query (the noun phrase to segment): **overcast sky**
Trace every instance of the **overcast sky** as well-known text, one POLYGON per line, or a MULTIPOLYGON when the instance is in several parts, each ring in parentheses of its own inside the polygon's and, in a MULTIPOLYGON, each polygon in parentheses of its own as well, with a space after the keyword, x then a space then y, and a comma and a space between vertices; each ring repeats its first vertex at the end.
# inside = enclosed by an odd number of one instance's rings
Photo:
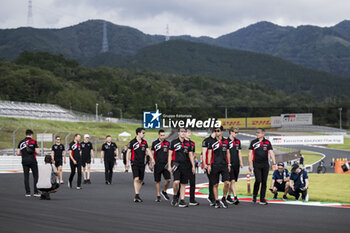
MULTIPOLYGON (((323 26, 332 26, 345 19, 350 19, 350 0, 33 0, 33 26, 39 28, 60 28, 76 24, 89 19, 104 19, 116 24, 134 27, 148 34, 165 34, 168 23, 170 35, 186 35, 200 36, 204 35, 215 37, 231 32, 259 21, 269 21, 284 26, 312 25, 323 26)), ((27 14, 28 0, 0 0, 0 28, 15 28, 27 25, 27 14)))

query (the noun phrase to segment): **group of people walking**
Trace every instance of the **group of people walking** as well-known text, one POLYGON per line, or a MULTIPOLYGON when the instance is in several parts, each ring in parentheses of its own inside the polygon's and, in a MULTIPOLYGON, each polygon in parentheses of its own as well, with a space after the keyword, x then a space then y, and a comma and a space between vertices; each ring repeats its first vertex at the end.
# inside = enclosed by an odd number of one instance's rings
MULTIPOLYGON (((173 175, 173 198, 170 203, 174 206, 182 207, 195 206, 199 205, 195 198, 196 176, 195 151, 195 144, 191 139, 191 129, 185 128, 178 128, 178 137, 170 142, 166 140, 165 130, 160 129, 158 133, 158 139, 153 142, 150 149, 144 138, 146 132, 144 128, 136 128, 136 137, 128 143, 127 149, 123 150, 125 154, 125 166, 127 170, 131 168, 133 176, 134 202, 138 203, 143 202, 141 198, 141 190, 143 183, 147 156, 149 156, 149 168, 153 171, 156 190, 156 202, 160 202, 162 197, 166 200, 171 200, 167 192, 173 175), (185 203, 185 190, 188 183, 190 184, 189 204, 185 203), (164 177, 164 186, 161 190, 161 177, 164 177)), ((240 171, 243 166, 241 150, 241 142, 237 137, 239 128, 229 128, 229 138, 223 137, 223 127, 212 128, 211 135, 203 140, 202 147, 202 167, 207 175, 209 184, 209 191, 208 200, 211 206, 218 208, 228 208, 228 204, 239 204, 235 185, 238 180, 240 171), (219 185, 220 179, 223 183, 223 195, 219 200, 219 185)), ((283 163, 279 163, 276 171, 276 161, 271 142, 264 137, 264 129, 256 129, 257 138, 250 143, 248 160, 249 170, 254 172, 255 178, 252 201, 256 203, 260 188, 260 198, 259 203, 264 205, 268 204, 265 198, 268 174, 270 169, 269 161, 271 160, 274 173, 270 190, 274 193, 274 197, 277 198, 277 192, 281 191, 285 192, 283 198, 286 198, 287 192, 299 199, 300 192, 304 201, 309 187, 307 173, 296 165, 293 165, 291 177, 285 170, 283 163)), ((36 140, 32 138, 33 130, 27 130, 25 138, 19 143, 17 152, 22 158, 26 196, 31 196, 29 184, 29 172, 31 168, 34 179, 34 196, 44 199, 50 199, 49 194, 56 191, 60 184, 64 183, 62 177, 62 166, 66 161, 65 147, 60 142, 60 137, 56 136, 51 155, 45 156, 45 164, 38 169, 36 155, 40 154, 36 140)), ((90 165, 95 159, 92 144, 89 140, 90 136, 86 134, 82 143, 80 134, 76 134, 73 141, 69 145, 68 151, 71 170, 68 182, 68 187, 73 188, 72 182, 76 172, 78 173, 76 189, 81 190, 82 167, 83 171, 84 184, 91 184, 90 177, 90 165)), ((101 163, 104 162, 105 168, 105 183, 108 185, 112 183, 113 169, 119 154, 118 148, 109 134, 101 149, 101 163)))

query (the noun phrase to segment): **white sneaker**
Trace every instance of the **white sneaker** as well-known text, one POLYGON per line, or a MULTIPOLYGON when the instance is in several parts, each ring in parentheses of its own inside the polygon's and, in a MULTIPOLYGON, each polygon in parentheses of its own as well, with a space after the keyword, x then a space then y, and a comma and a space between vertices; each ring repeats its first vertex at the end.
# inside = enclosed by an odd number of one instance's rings
POLYGON ((80 190, 83 188, 78 186, 78 187, 75 189, 80 190))

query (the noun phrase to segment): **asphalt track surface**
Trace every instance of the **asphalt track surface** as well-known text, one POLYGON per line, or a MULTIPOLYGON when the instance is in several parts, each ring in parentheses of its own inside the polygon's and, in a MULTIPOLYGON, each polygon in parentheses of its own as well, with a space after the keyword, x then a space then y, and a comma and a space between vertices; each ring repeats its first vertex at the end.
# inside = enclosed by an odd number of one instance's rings
MULTIPOLYGON (((133 196, 132 175, 128 173, 114 173, 113 185, 104 185, 104 173, 92 173, 92 185, 84 185, 83 190, 69 189, 65 183, 57 193, 51 195, 52 200, 48 201, 32 197, 28 198, 24 197, 23 173, 17 174, 0 174, 0 233, 17 232, 44 232, 57 233, 94 232, 98 233, 119 232, 197 232, 205 233, 220 232, 302 232, 315 232, 319 233, 326 232, 348 232, 350 216, 349 209, 341 208, 335 208, 270 204, 266 206, 242 202, 237 206, 231 206, 227 209, 217 209, 210 207, 205 199, 196 199, 200 202, 199 206, 184 208, 172 207, 168 201, 163 200, 159 203, 155 203, 155 188, 153 180, 153 174, 146 174, 145 181, 142 191, 143 203, 133 203, 133 196)), ((205 175, 201 174, 197 176, 197 183, 207 182, 205 175)), ((63 180, 67 180, 69 174, 65 172, 63 180)))

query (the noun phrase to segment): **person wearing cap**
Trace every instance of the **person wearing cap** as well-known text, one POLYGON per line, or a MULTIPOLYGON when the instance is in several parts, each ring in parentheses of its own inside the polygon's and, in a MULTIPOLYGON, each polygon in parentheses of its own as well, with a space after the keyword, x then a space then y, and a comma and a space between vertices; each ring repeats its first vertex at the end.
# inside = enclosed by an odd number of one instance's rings
POLYGON ((289 193, 290 195, 295 197, 297 201, 300 197, 300 192, 302 195, 302 199, 304 202, 307 198, 307 190, 309 186, 308 175, 306 171, 300 168, 298 164, 293 164, 291 172, 289 184, 290 186, 289 193))
POLYGON ((287 169, 285 169, 284 164, 285 163, 282 162, 278 163, 278 169, 274 171, 272 178, 270 191, 274 194, 274 195, 273 199, 277 199, 278 196, 278 192, 284 192, 283 199, 284 200, 288 200, 287 195, 287 194, 289 190, 289 173, 287 169))
POLYGON ((89 140, 90 136, 87 134, 85 134, 84 136, 84 140, 82 143, 81 141, 82 158, 83 176, 84 180, 84 184, 91 184, 90 177, 90 170, 91 158, 92 156, 92 161, 94 164, 94 155, 93 146, 91 142, 89 140), (87 170, 86 168, 87 166, 87 170))

